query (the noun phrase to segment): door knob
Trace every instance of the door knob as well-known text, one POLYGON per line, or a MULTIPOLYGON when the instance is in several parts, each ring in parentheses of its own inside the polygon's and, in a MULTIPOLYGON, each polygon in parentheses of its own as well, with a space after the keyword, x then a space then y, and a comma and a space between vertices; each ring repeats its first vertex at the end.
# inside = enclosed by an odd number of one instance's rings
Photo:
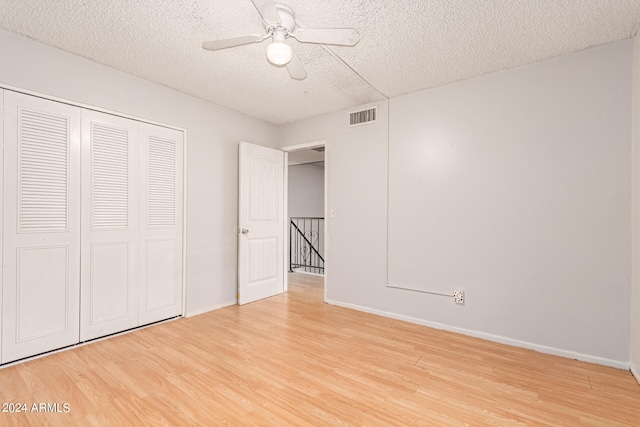
POLYGON ((249 231, 250 230, 246 229, 243 228, 241 232, 241 233, 245 235, 249 233, 249 231))

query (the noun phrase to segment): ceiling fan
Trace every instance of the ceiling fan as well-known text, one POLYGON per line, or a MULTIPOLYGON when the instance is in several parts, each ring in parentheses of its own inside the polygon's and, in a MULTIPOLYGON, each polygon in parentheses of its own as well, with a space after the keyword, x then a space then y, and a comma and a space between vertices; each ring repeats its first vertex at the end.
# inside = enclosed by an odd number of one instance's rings
POLYGON ((354 46, 360 39, 359 33, 354 28, 310 29, 297 27, 293 10, 288 6, 280 3, 276 3, 272 0, 251 0, 263 20, 263 26, 266 32, 264 35, 254 34, 203 42, 202 47, 208 50, 214 51, 243 45, 262 42, 270 37, 273 41, 267 46, 266 53, 268 61, 275 66, 281 67, 286 66, 291 78, 298 80, 304 80, 307 76, 306 72, 299 59, 285 39, 291 37, 302 43, 308 43, 347 46, 354 46))

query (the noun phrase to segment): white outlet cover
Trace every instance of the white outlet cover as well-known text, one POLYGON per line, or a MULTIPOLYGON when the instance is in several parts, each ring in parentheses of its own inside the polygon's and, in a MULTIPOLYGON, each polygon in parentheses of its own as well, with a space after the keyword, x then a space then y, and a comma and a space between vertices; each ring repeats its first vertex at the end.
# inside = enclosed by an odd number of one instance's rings
POLYGON ((464 304, 464 291, 462 290, 455 290, 453 295, 455 303, 460 304, 464 304))

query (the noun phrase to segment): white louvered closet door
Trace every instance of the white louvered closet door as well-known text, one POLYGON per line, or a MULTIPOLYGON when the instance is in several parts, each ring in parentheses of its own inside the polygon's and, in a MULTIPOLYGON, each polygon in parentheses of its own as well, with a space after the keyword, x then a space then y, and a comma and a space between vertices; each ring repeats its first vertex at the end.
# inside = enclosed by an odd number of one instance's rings
POLYGON ((4 202, 3 235, 2 364, 79 342, 80 214, 80 110, 74 107, 12 92, 4 91, 4 202))
MULTIPOLYGON (((0 114, 0 165, 2 165, 2 171, 0 174, 0 199, 4 205, 4 151, 4 114, 0 114)), ((3 323, 2 314, 2 276, 0 276, 0 363, 2 363, 2 327, 3 323)), ((5 260, 3 254, 4 236, 4 221, 3 214, 0 214, 1 221, 0 222, 0 261, 4 262, 5 260)), ((4 90, 0 88, 0 105, 4 111, 4 90)), ((0 269, 0 275, 3 274, 0 269)))
POLYGON ((140 240, 139 254, 140 285, 139 314, 140 324, 146 324, 176 316, 182 312, 182 249, 183 147, 183 133, 177 130, 146 124, 140 124, 140 214, 140 240))
POLYGON ((120 117, 88 110, 82 110, 82 193, 83 197, 81 216, 82 232, 81 255, 81 318, 80 337, 84 341, 138 326, 138 140, 138 122, 120 117))

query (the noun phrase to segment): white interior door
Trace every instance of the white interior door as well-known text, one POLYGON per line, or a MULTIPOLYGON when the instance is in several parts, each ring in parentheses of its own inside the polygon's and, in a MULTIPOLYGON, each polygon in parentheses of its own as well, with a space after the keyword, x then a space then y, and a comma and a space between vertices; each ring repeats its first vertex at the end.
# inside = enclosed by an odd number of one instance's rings
POLYGON ((239 221, 238 248, 239 252, 238 267, 238 304, 244 304, 284 292, 284 266, 283 262, 284 240, 283 215, 284 181, 284 155, 282 151, 242 142, 239 149, 239 221))
POLYGON ((88 110, 82 110, 82 206, 81 219, 82 229, 81 258, 81 318, 80 337, 84 341, 138 326, 138 143, 138 122, 120 117, 88 110))
POLYGON ((140 242, 139 253, 139 324, 146 324, 176 316, 182 313, 182 262, 183 150, 183 133, 177 130, 141 123, 139 145, 140 194, 139 223, 140 242))
POLYGON ((4 178, 2 302, 2 359, 4 363, 79 342, 80 222, 80 110, 74 107, 12 92, 4 91, 4 178))

